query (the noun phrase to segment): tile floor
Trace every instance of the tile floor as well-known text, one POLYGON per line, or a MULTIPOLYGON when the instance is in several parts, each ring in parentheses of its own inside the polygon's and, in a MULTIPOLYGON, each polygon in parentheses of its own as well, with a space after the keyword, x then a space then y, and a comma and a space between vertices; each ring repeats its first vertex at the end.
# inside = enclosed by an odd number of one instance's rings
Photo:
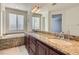
POLYGON ((1 50, 0 51, 0 55, 28 55, 28 53, 24 45, 22 46, 20 46, 12 48, 1 50))

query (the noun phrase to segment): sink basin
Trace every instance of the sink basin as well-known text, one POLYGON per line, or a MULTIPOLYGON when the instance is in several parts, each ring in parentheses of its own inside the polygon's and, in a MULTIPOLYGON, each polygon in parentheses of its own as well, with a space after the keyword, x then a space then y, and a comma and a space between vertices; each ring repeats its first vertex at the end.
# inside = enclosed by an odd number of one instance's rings
POLYGON ((66 46, 71 45, 72 45, 72 43, 68 41, 61 39, 57 38, 56 36, 50 35, 39 33, 37 34, 40 35, 42 38, 42 36, 46 38, 44 39, 47 39, 51 42, 55 44, 62 45, 68 45, 66 46))
POLYGON ((48 39, 57 39, 59 38, 53 37, 48 37, 48 39))
POLYGON ((41 35, 48 38, 49 39, 57 39, 57 37, 53 36, 40 33, 38 33, 41 37, 41 35))
POLYGON ((49 39, 49 41, 55 44, 62 45, 68 45, 66 46, 71 45, 72 45, 72 43, 64 40, 54 39, 49 39))

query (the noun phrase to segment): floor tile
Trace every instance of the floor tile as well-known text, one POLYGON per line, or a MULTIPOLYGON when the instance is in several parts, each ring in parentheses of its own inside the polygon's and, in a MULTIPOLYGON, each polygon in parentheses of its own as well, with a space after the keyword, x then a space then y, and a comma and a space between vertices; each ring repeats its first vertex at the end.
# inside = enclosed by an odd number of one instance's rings
POLYGON ((0 51, 0 55, 28 55, 27 49, 26 49, 24 45, 22 46, 20 46, 12 48, 1 50, 0 51))

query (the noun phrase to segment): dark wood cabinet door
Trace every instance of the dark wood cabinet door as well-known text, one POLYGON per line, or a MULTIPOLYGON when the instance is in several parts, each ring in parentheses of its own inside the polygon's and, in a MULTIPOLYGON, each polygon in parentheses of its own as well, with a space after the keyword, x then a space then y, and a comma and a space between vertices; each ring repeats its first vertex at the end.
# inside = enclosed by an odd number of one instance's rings
POLYGON ((29 45, 30 36, 25 36, 25 41, 24 39, 26 50, 27 48, 28 53, 30 53, 29 49, 31 49, 29 47, 30 43, 29 45))
POLYGON ((30 47, 29 51, 29 55, 35 55, 35 51, 34 53, 30 47))
POLYGON ((25 47, 28 48, 28 41, 29 37, 25 36, 25 47))
POLYGON ((36 47, 35 42, 34 44, 32 39, 34 38, 31 38, 30 43, 30 48, 35 52, 36 51, 36 47))
POLYGON ((25 36, 24 41, 25 46, 27 49, 27 36, 25 36))
POLYGON ((36 53, 36 39, 34 37, 30 37, 30 48, 35 56, 36 53))
POLYGON ((38 53, 36 54, 41 55, 60 55, 57 53, 52 49, 46 45, 40 42, 40 41, 36 42, 38 43, 38 48, 37 46, 38 50, 37 49, 38 53))
POLYGON ((27 41, 27 49, 29 52, 30 42, 30 36, 28 36, 27 41))
POLYGON ((46 50, 47 50, 45 45, 44 45, 38 41, 37 44, 38 42, 37 53, 39 55, 46 55, 46 50))
POLYGON ((48 49, 49 53, 48 51, 48 55, 60 55, 57 53, 52 49, 48 49))

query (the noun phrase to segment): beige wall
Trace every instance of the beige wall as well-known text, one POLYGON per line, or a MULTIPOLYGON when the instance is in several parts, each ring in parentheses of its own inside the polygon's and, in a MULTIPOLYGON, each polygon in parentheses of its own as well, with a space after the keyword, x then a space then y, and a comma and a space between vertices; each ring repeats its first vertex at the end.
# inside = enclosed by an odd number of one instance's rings
POLYGON ((0 35, 1 33, 1 2, 0 4, 0 35))
POLYGON ((65 32, 70 31, 71 34, 75 35, 79 35, 79 7, 74 7, 74 8, 67 10, 64 12, 64 17, 63 15, 64 20, 63 18, 65 24, 62 25, 64 25, 63 28, 64 33, 65 32))
POLYGON ((29 11, 30 9, 28 6, 20 3, 5 3, 5 7, 7 7, 17 9, 27 11, 25 10, 29 11))
MULTIPOLYGON (((62 14, 62 30, 63 32, 68 33, 70 32, 70 34, 77 35, 79 36, 79 7, 74 7, 66 10, 62 10, 62 11, 55 11, 50 13, 50 18, 51 18, 51 15, 53 15, 53 14, 62 14)), ((51 31, 51 26, 49 31, 51 31)), ((50 20, 52 20, 50 19, 50 20)), ((50 25, 49 25, 50 26, 50 25)))
MULTIPOLYGON (((31 19, 30 10, 32 9, 27 8, 27 6, 21 4, 13 3, 15 4, 11 3, 10 4, 8 3, 4 4, 3 2, 1 5, 1 10, 2 16, 1 14, 2 21, 1 25, 2 29, 1 27, 1 33, 5 34, 4 33, 6 32, 6 26, 5 28, 6 23, 4 22, 6 22, 6 18, 5 14, 6 12, 5 11, 5 7, 16 9, 29 12, 27 15, 27 22, 30 23, 29 19, 30 20, 31 20, 30 17, 31 19)), ((27 30, 29 30, 31 27, 28 25, 30 24, 26 25, 28 28, 27 30)), ((3 34, 1 34, 1 35, 2 35, 3 34)))
POLYGON ((41 18, 41 30, 44 31, 48 31, 48 11, 41 11, 43 12, 38 12, 42 15, 41 18), (43 16, 45 19, 45 25, 42 23, 44 23, 43 20, 43 16))
MULTIPOLYGON (((43 11, 39 13, 42 14, 42 17, 45 17, 45 30, 44 27, 42 25, 44 24, 41 24, 42 27, 41 30, 50 31, 51 31, 51 29, 50 22, 53 14, 62 14, 62 31, 66 33, 70 32, 71 34, 75 35, 79 35, 79 7, 72 7, 74 8, 70 8, 66 10, 61 10, 63 11, 60 10, 48 12, 49 11, 43 11)), ((27 8, 27 6, 16 4, 6 4, 2 6, 1 9, 1 14, 3 12, 4 15, 5 11, 5 7, 15 8, 16 9, 23 10, 27 10, 28 12, 27 18, 28 17, 27 19, 28 25, 27 29, 28 27, 28 31, 31 31, 31 20, 32 14, 31 13, 31 9, 27 8)), ((3 31, 4 32, 6 31, 2 29, 1 33, 3 31)), ((2 27, 4 26, 3 24, 2 27)), ((2 15, 1 17, 3 17, 2 15)), ((42 21, 42 18, 41 19, 42 21)))
POLYGON ((4 7, 7 7, 17 9, 25 11, 27 11, 27 26, 26 24, 27 28, 27 31, 31 31, 31 21, 32 17, 31 8, 29 8, 29 6, 17 3, 9 3, 11 4, 8 3, 4 5, 6 6, 4 7))

